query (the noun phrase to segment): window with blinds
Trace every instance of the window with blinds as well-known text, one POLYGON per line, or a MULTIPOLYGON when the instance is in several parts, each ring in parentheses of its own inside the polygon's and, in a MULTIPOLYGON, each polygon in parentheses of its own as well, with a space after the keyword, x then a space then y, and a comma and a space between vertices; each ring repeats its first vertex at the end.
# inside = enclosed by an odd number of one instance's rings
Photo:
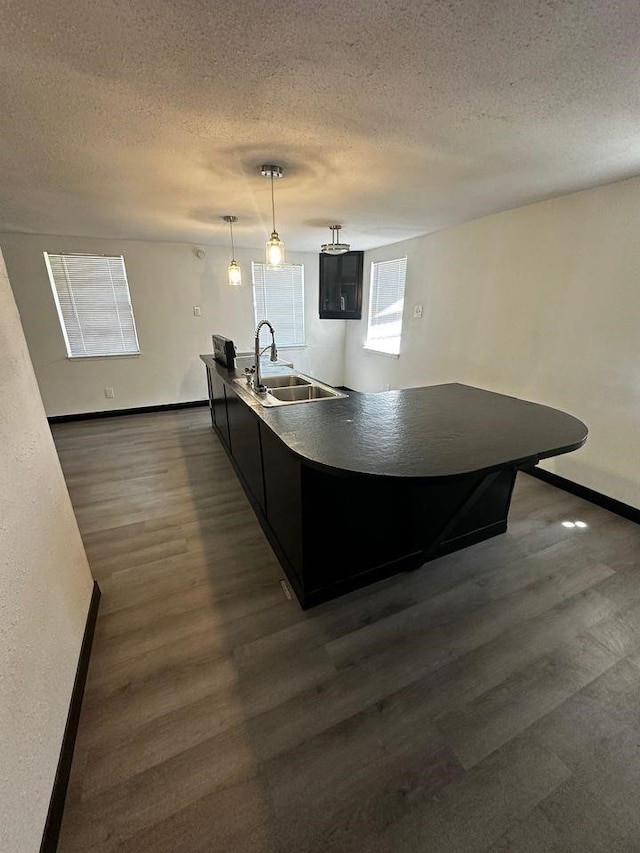
POLYGON ((272 269, 263 263, 253 262, 252 267, 255 318, 256 324, 265 319, 269 320, 275 329, 277 346, 282 347, 305 346, 304 314, 304 265, 286 264, 283 269, 272 269))
POLYGON ((400 351, 404 302, 406 270, 406 257, 382 262, 372 262, 368 323, 365 347, 372 350, 397 356, 400 351))
POLYGON ((80 254, 54 254, 45 252, 44 256, 69 358, 136 354, 140 353, 124 260, 122 256, 107 256, 80 254))

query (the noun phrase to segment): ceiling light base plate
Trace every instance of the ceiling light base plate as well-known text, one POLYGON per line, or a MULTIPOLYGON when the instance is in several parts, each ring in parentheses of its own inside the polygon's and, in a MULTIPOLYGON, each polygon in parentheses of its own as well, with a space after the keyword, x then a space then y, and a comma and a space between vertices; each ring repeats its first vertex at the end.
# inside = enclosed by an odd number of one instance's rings
POLYGON ((272 178, 281 178, 283 175, 283 170, 282 166, 278 165, 267 164, 263 164, 260 169, 262 176, 272 178))

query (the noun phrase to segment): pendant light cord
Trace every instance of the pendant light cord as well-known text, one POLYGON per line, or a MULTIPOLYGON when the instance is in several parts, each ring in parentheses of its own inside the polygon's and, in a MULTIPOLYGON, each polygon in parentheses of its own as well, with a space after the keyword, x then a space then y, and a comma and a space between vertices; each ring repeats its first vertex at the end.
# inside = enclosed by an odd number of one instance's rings
POLYGON ((277 231, 276 230, 275 221, 275 216, 274 193, 274 181, 273 170, 271 176, 271 188, 272 202, 272 206, 273 232, 277 231))
POLYGON ((230 231, 232 250, 232 260, 235 260, 235 251, 234 247, 233 230, 233 222, 229 220, 230 231))

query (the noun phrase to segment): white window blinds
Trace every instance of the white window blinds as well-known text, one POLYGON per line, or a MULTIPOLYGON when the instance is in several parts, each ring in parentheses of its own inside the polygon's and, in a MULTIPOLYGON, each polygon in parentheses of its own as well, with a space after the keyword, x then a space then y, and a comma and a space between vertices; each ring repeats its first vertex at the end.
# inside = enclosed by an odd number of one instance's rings
POLYGON ((122 256, 113 257, 82 254, 52 254, 44 252, 44 256, 65 341, 69 358, 80 357, 122 355, 139 353, 139 349, 124 260, 122 256))
POLYGON ((305 346, 304 315, 304 265, 285 265, 283 269, 270 269, 266 264, 254 262, 252 266, 255 317, 256 324, 265 319, 271 321, 276 333, 276 340, 278 347, 293 346, 305 346))
POLYGON ((407 259, 405 257, 382 262, 373 262, 371 268, 371 281, 366 348, 394 355, 399 354, 401 341, 407 259))

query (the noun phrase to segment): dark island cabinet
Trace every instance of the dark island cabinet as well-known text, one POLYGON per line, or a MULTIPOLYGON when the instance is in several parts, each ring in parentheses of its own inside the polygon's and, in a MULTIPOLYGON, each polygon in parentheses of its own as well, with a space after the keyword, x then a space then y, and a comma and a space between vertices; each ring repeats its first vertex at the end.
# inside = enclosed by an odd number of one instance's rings
POLYGON ((300 460, 291 452, 269 428, 261 423, 261 437, 266 503, 266 519, 270 541, 280 560, 284 566, 299 598, 304 596, 304 570, 302 516, 302 481, 300 460))
POLYGON ((319 268, 320 272, 319 291, 319 319, 360 319, 362 310, 362 282, 364 253, 360 251, 353 251, 338 255, 320 254, 319 268))
POLYGON ((281 409, 262 408, 235 383, 236 373, 213 364, 209 356, 202 356, 209 369, 209 386, 213 422, 257 517, 303 609, 400 572, 415 569, 430 561, 504 533, 517 470, 582 446, 587 436, 587 426, 568 414, 537 404, 456 383, 373 395, 355 394, 333 401, 281 409))
POLYGON ((257 417, 253 412, 239 397, 231 387, 226 385, 226 399, 228 426, 232 457, 241 476, 246 486, 255 500, 264 512, 265 506, 265 500, 259 422, 257 417))
POLYGON ((230 449, 230 442, 229 427, 227 413, 225 383, 214 369, 207 367, 207 377, 210 400, 210 408, 212 421, 221 439, 227 448, 230 449))
POLYGON ((432 559, 505 531, 507 514, 516 472, 514 468, 438 482, 421 478, 372 477, 339 470, 320 469, 307 463, 280 439, 218 374, 209 368, 208 377, 213 422, 260 522, 303 608, 311 606, 399 571, 414 569, 432 559), (483 501, 479 504, 475 498, 482 493, 483 501))

